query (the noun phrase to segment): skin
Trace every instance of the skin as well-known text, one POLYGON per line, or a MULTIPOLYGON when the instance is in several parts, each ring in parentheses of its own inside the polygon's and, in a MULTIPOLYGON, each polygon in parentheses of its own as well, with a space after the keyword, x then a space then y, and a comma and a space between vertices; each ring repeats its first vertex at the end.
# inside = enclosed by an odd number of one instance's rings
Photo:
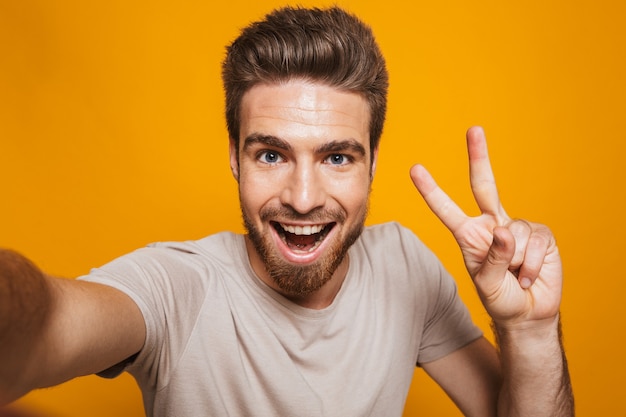
MULTIPOLYGON (((3 341, 0 345, 0 405, 7 404, 34 389, 53 386, 79 376, 93 374, 112 366, 139 351, 144 343, 146 331, 142 314, 132 299, 120 291, 103 285, 48 276, 37 270, 15 270, 7 272, 3 270, 0 276, 0 303, 12 306, 11 312, 1 315, 7 327, 3 328, 3 341), (28 303, 48 312, 43 319, 34 321, 35 316, 27 317, 16 300, 21 294, 28 296, 28 303), (20 293, 16 294, 7 283, 20 282, 20 293), (29 333, 24 334, 25 325, 33 330, 29 333), (36 290, 45 287, 44 291, 36 290)), ((26 263, 24 258, 15 253, 0 250, 0 259, 3 265, 17 265, 26 263)))
POLYGON ((522 220, 513 220, 506 213, 500 201, 489 159, 484 131, 476 126, 468 131, 467 142, 470 165, 470 181, 473 193, 482 214, 476 217, 469 217, 443 192, 423 166, 417 165, 411 169, 411 179, 431 209, 453 234, 460 247, 466 266, 477 288, 483 304, 496 323, 506 326, 524 326, 528 324, 539 324, 543 321, 552 321, 557 317, 561 300, 562 270, 559 252, 553 235, 546 226, 522 220))
POLYGON ((301 305, 312 308, 324 308, 331 303, 345 278, 349 261, 344 255, 349 245, 359 234, 365 220, 372 176, 375 165, 370 163, 369 137, 369 107, 361 96, 300 80, 294 80, 282 85, 257 85, 243 96, 242 107, 240 148, 238 154, 231 140, 231 168, 238 181, 242 212, 249 229, 253 229, 261 240, 255 245, 249 234, 246 240, 251 265, 259 278, 269 286, 301 305), (331 229, 314 250, 301 250, 286 244, 276 229, 276 224, 303 227, 315 225, 331 229), (310 279, 319 281, 298 291, 282 280, 289 280, 295 271, 303 268, 314 268, 310 279), (274 260, 274 264, 270 265, 259 249, 261 244, 274 260), (332 267, 326 268, 321 277, 315 265, 333 263, 332 267), (282 265, 279 278, 273 271, 282 265))
MULTIPOLYGON (((299 79, 284 84, 255 86, 245 95, 242 104, 242 134, 238 153, 231 141, 231 169, 239 183, 242 212, 249 228, 259 234, 256 246, 247 238, 248 255, 254 270, 262 281, 298 304, 311 308, 324 308, 332 302, 346 275, 350 258, 344 257, 322 286, 307 293, 296 293, 276 279, 259 249, 270 252, 285 265, 307 266, 328 257, 347 241, 347 236, 363 225, 374 167, 369 167, 367 126, 369 119, 368 109, 363 97, 299 79), (299 252, 283 242, 272 223, 284 223, 301 226, 337 222, 320 246, 311 252, 299 252), (339 141, 359 144, 366 150, 357 152, 350 146, 346 164, 334 165, 329 158, 340 151, 325 145, 339 141), (342 212, 345 216, 323 216, 313 221, 315 210, 342 212)), ((570 388, 563 383, 567 376, 558 331, 558 313, 561 295, 562 275, 560 259, 554 238, 547 227, 522 220, 511 220, 501 205, 487 153, 486 140, 482 128, 471 128, 467 135, 471 187, 482 214, 473 218, 466 215, 438 186, 426 169, 420 165, 412 167, 410 174, 416 187, 432 210, 453 234, 461 249, 466 265, 484 305, 493 320, 500 343, 500 355, 484 337, 441 359, 422 365, 467 416, 525 415, 546 416, 570 415, 573 411, 570 388)))
MULTIPOLYGON (((298 80, 279 85, 254 86, 243 98, 241 147, 237 151, 231 141, 231 169, 239 183, 242 212, 259 236, 257 244, 246 238, 249 261, 261 281, 304 307, 319 309, 331 304, 342 284, 351 260, 340 252, 362 226, 366 213, 372 176, 375 172, 376 150, 369 150, 369 109, 361 96, 298 80), (297 289, 278 280, 257 249, 261 245, 279 265, 303 269, 322 264, 332 265, 320 282, 297 289), (274 225, 281 222, 286 228, 319 225, 330 228, 321 243, 313 249, 286 245, 274 225), (374 163, 370 165, 370 152, 374 152, 374 163), (336 265, 326 260, 337 258, 336 265)), ((500 203, 482 129, 471 128, 467 136, 471 186, 481 213, 478 217, 469 217, 442 191, 425 168, 416 164, 410 173, 416 187, 435 214, 449 228, 459 244, 470 275, 488 313, 492 316, 499 343, 499 353, 484 337, 440 359, 421 365, 467 416, 573 416, 573 400, 559 333, 559 309, 562 281, 561 261, 553 235, 544 225, 509 218, 500 203)), ((0 250, 0 313, 3 319, 0 349, 0 404, 7 403, 35 388, 55 385, 77 376, 99 372, 137 353, 143 345, 146 333, 143 317, 134 302, 122 292, 103 285, 48 277, 15 253, 0 250), (23 316, 23 298, 47 313, 23 316)))
MULTIPOLYGON (((243 98, 239 161, 231 143, 231 168, 239 183, 242 212, 266 239, 272 250, 287 263, 306 266, 324 257, 333 245, 342 242, 351 231, 362 226, 367 209, 371 180, 368 149, 368 108, 364 99, 355 94, 340 92, 332 88, 297 80, 281 85, 260 85, 251 89, 243 98), (309 252, 293 250, 283 243, 273 226, 273 222, 299 226, 337 222, 317 250, 309 252), (340 151, 335 148, 319 150, 331 142, 354 142, 362 148, 360 152, 350 148, 340 151), (306 216, 321 208, 326 210, 321 219, 310 219, 306 216), (261 213, 273 209, 279 212, 273 216, 263 219, 261 213), (345 213, 345 220, 332 215, 332 209, 345 213), (343 154, 342 162, 336 163, 328 159, 343 154), (289 212, 302 215, 299 220, 288 218, 289 212), (272 137, 272 142, 257 137, 272 137), (280 212, 286 206, 290 211, 280 212)), ((482 214, 473 218, 467 216, 438 186, 423 166, 417 165, 411 169, 411 178, 431 209, 450 230, 459 244, 468 270, 474 280, 487 311, 496 323, 508 326, 554 320, 557 316, 561 297, 562 275, 560 258, 554 238, 547 227, 522 220, 511 220, 501 205, 488 157, 483 129, 475 128, 468 131, 468 147, 472 189, 482 214), (494 265, 492 257, 507 257, 503 265, 494 265)), ((257 250, 249 250, 249 254, 255 271, 264 282, 282 292, 270 278, 257 250)), ((344 259, 331 279, 333 284, 342 280, 348 260, 344 259)))
POLYGON ((479 341, 441 360, 426 365, 425 369, 439 382, 467 415, 480 415, 481 411, 473 408, 480 401, 472 401, 463 390, 463 385, 472 381, 486 382, 485 388, 501 385, 497 400, 497 409, 484 408, 482 415, 547 416, 573 416, 573 398, 567 369, 560 340, 559 315, 563 279, 560 255, 554 237, 545 225, 510 218, 501 204, 489 159, 484 131, 477 126, 468 130, 467 137, 471 189, 481 213, 478 217, 468 217, 438 185, 422 165, 411 167, 410 175, 416 187, 430 208, 452 233, 460 247, 466 266, 484 306, 492 318, 500 347, 500 357, 495 357, 485 342, 479 341), (477 358, 485 363, 487 371, 472 369, 467 373, 465 366, 477 358))

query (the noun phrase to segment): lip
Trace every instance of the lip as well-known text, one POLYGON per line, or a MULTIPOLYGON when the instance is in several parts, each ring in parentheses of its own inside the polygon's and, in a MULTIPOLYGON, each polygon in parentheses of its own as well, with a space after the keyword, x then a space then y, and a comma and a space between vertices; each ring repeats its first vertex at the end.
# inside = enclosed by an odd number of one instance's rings
POLYGON ((271 222, 270 228, 271 230, 271 235, 275 245, 279 252, 285 260, 291 263, 304 265, 312 263, 318 260, 325 252, 337 231, 337 226, 336 222, 308 224, 297 224, 278 222, 271 222), (286 231, 289 228, 301 228, 301 232, 306 232, 308 228, 327 227, 330 225, 331 229, 327 233, 320 244, 313 251, 302 252, 294 251, 284 242, 279 233, 273 225, 277 224, 281 227, 287 226, 286 231))

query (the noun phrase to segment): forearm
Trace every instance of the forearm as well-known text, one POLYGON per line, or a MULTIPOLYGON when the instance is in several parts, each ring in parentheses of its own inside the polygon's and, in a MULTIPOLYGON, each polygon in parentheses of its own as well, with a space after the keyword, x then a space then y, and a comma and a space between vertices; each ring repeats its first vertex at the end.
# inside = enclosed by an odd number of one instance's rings
POLYGON ((498 406, 498 415, 511 417, 532 416, 568 417, 574 415, 574 402, 567 363, 562 344, 560 324, 558 317, 541 328, 506 328, 494 325, 500 351, 503 376, 503 383, 498 406))
POLYGON ((11 251, 0 249, 0 404, 4 404, 23 394, 29 374, 28 367, 32 366, 31 355, 38 346, 37 339, 44 329, 47 315, 51 301, 49 286, 43 273, 23 256, 11 251))

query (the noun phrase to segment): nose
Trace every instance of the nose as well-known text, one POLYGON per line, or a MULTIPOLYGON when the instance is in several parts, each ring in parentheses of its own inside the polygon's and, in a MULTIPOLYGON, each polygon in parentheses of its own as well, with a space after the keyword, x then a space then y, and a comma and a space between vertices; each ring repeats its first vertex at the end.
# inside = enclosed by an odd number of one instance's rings
POLYGON ((295 166, 287 178, 285 186, 281 193, 281 200, 282 204, 289 206, 297 212, 303 214, 308 213, 315 209, 323 206, 326 198, 326 193, 324 180, 321 174, 312 163, 300 163, 295 166))

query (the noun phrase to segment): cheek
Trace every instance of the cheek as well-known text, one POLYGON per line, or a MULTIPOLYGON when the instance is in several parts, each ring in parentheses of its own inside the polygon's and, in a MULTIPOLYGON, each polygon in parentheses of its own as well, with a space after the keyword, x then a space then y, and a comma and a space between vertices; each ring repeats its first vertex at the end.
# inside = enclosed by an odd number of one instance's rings
POLYGON ((274 197, 274 191, 275 187, 271 187, 268 181, 262 178, 262 176, 248 173, 244 173, 240 175, 239 184, 239 195, 242 207, 247 213, 249 215, 257 217, 260 209, 264 206, 274 197))
POLYGON ((359 177, 359 180, 355 180, 347 181, 336 187, 335 200, 352 216, 353 216, 366 210, 369 198, 371 181, 370 183, 369 179, 364 179, 359 177))

